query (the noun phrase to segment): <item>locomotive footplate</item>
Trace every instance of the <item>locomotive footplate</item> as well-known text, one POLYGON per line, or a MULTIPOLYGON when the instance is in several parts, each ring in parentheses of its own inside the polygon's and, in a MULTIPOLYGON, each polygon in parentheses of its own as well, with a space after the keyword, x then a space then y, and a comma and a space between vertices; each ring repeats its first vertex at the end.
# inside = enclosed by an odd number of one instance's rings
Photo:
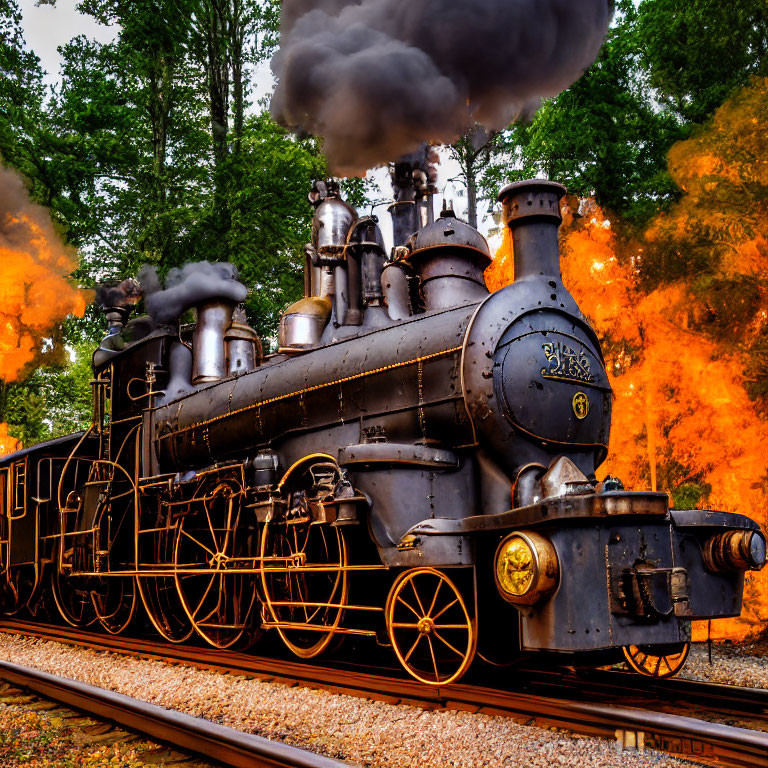
POLYGON ((444 536, 466 536, 475 540, 478 568, 494 568, 498 592, 519 614, 521 648, 525 650, 586 651, 638 645, 685 643, 689 637, 689 621, 737 616, 741 613, 744 572, 761 568, 765 561, 765 540, 756 523, 743 515, 696 510, 669 510, 667 494, 612 491, 606 493, 559 497, 496 515, 480 515, 459 520, 429 519, 411 528, 403 538, 412 541, 444 536))
MULTIPOLYGON (((667 493, 613 491, 600 494, 586 494, 578 496, 564 496, 546 500, 540 503, 507 511, 499 514, 470 516, 462 519, 447 519, 439 518, 426 520, 411 528, 406 535, 461 535, 537 525, 546 522, 608 517, 633 516, 665 517, 669 511, 667 493)), ((745 518, 752 526, 752 521, 745 518)))

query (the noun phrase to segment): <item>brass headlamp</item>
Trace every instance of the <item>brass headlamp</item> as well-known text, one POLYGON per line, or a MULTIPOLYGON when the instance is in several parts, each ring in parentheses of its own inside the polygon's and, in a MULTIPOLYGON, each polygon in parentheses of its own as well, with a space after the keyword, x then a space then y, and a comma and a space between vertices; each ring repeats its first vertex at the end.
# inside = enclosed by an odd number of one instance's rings
POLYGON ((513 604, 529 606, 534 605, 551 596, 557 586, 559 575, 559 565, 557 555, 553 545, 546 537, 534 532, 514 532, 502 541, 496 552, 494 563, 494 571, 497 588, 504 599, 513 604))

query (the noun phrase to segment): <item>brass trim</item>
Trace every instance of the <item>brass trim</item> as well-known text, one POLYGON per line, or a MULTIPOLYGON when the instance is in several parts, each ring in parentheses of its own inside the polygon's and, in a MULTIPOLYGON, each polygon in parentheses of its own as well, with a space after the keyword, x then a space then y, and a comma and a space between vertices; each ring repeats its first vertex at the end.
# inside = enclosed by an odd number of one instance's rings
POLYGON ((558 557, 554 546, 549 539, 538 533, 530 531, 526 532, 515 531, 503 539, 498 546, 493 561, 494 579, 499 593, 506 601, 514 605, 531 606, 538 604, 551 597, 558 588, 560 575, 560 566, 558 557), (499 580, 498 573, 499 556, 505 546, 515 538, 521 539, 528 547, 532 554, 534 562, 534 574, 530 589, 522 595, 515 595, 505 590, 499 580))
POLYGON ((586 419, 589 414, 591 408, 588 396, 583 392, 579 391, 574 396, 572 400, 572 409, 577 419, 582 420, 586 419))

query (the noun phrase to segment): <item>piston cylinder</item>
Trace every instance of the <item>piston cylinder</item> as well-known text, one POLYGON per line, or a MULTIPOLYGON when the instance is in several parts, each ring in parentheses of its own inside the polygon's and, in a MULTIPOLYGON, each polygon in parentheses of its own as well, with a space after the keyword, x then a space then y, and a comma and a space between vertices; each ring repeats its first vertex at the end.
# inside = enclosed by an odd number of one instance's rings
POLYGON ((217 299, 203 304, 197 307, 197 321, 193 341, 194 360, 192 379, 194 385, 219 381, 227 376, 227 355, 225 335, 232 321, 234 304, 225 300, 217 299))

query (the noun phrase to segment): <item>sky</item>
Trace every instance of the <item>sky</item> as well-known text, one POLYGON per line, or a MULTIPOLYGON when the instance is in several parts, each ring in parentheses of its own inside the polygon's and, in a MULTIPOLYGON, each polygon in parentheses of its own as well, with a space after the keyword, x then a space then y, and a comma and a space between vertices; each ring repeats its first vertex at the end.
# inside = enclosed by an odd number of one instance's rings
POLYGON ((102 42, 109 42, 116 37, 118 29, 115 25, 111 27, 100 25, 91 17, 80 14, 76 9, 78 0, 57 0, 55 7, 50 5, 36 5, 36 0, 18 0, 22 12, 24 32, 28 47, 35 52, 48 76, 47 83, 53 84, 57 83, 61 60, 57 48, 65 44, 78 35, 83 34, 102 42))
MULTIPOLYGON (((79 13, 76 9, 79 0, 56 0, 56 5, 36 5, 37 0, 18 0, 22 13, 25 38, 28 46, 40 58, 43 69, 47 72, 46 83, 54 87, 58 82, 62 59, 57 49, 78 35, 85 35, 100 42, 108 42, 115 39, 119 31, 119 26, 106 26, 99 24, 91 17, 79 13)), ((438 194, 435 200, 436 214, 438 214, 443 202, 442 190, 446 190, 446 195, 453 203, 458 216, 466 216, 466 195, 462 184, 449 181, 459 174, 459 166, 443 152, 438 178, 438 194)), ((254 71, 256 89, 253 100, 255 104, 262 96, 271 93, 274 81, 269 65, 266 61, 254 71)), ((389 196, 391 192, 386 169, 378 169, 371 174, 379 187, 380 196, 389 196)), ((392 232, 383 206, 374 211, 380 217, 386 241, 390 239, 392 232)), ((489 235, 489 228, 495 226, 490 216, 486 216, 479 227, 484 234, 489 235)), ((495 238, 491 248, 498 245, 495 238)), ((481 207, 481 215, 486 212, 481 207)))

